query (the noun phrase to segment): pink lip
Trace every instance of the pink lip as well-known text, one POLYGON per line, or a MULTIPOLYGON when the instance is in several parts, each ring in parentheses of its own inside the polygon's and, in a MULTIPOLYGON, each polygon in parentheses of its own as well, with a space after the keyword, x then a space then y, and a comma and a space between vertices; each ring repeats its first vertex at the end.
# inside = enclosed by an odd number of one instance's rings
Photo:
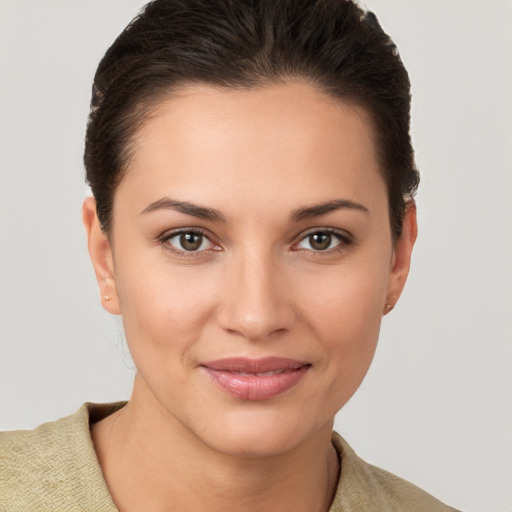
POLYGON ((208 376, 221 388, 229 394, 237 398, 256 401, 269 399, 278 395, 298 384, 310 367, 309 363, 286 358, 269 357, 261 359, 230 358, 202 363, 201 366, 208 376))

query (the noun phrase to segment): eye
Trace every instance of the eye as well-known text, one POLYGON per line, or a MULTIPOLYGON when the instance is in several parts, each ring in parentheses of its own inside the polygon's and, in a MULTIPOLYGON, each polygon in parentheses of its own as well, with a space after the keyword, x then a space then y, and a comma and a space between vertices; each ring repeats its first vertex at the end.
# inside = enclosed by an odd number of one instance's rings
POLYGON ((293 247, 296 249, 301 250, 309 250, 317 252, 325 252, 345 246, 351 243, 351 239, 346 235, 336 232, 326 230, 324 231, 319 231, 311 232, 308 234, 293 247))
POLYGON ((175 250, 179 252, 199 252, 214 248, 215 246, 202 232, 190 230, 191 231, 182 231, 173 233, 165 237, 163 241, 171 246, 175 250))

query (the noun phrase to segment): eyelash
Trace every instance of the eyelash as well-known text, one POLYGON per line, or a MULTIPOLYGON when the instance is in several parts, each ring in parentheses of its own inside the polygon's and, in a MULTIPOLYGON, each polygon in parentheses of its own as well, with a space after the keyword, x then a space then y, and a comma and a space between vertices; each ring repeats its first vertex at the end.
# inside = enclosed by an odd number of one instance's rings
POLYGON ((353 243, 353 238, 349 233, 331 228, 316 228, 300 236, 300 240, 292 245, 292 250, 297 251, 304 250, 310 252, 315 256, 319 256, 336 253, 344 250, 353 243), (337 239, 338 243, 335 247, 322 250, 318 250, 302 249, 297 246, 313 235, 321 235, 329 235, 337 239))
MULTIPOLYGON (((167 232, 158 238, 158 243, 165 247, 165 248, 181 257, 199 257, 209 250, 218 251, 222 250, 219 245, 212 241, 211 235, 207 232, 198 228, 186 228, 171 232, 167 232), (211 249, 193 250, 178 249, 172 246, 169 240, 184 235, 198 235, 209 241, 213 246, 211 249)), ((296 242, 292 244, 291 249, 294 251, 307 251, 317 256, 336 253, 344 250, 353 243, 353 238, 349 233, 331 228, 315 228, 301 235, 300 239, 296 242), (332 236, 338 240, 338 244, 333 248, 322 250, 303 249, 297 246, 313 235, 328 235, 332 236)))
POLYGON ((194 257, 204 256, 204 252, 211 250, 217 251, 221 250, 218 244, 212 241, 212 236, 207 232, 198 228, 186 228, 170 232, 166 232, 158 239, 158 243, 160 244, 170 251, 181 257, 193 258, 194 257), (198 235, 209 241, 213 248, 199 251, 188 251, 184 249, 178 249, 172 246, 170 242, 171 239, 176 238, 183 235, 198 235))

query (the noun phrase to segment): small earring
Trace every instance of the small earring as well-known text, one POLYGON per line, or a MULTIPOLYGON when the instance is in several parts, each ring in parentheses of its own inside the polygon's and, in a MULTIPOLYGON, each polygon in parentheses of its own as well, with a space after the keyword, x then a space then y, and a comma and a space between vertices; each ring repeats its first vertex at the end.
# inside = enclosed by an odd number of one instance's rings
POLYGON ((386 304, 386 313, 389 313, 395 306, 395 304, 386 304))
POLYGON ((109 295, 105 295, 103 298, 103 300, 108 302, 109 300, 110 302, 111 298, 109 295))

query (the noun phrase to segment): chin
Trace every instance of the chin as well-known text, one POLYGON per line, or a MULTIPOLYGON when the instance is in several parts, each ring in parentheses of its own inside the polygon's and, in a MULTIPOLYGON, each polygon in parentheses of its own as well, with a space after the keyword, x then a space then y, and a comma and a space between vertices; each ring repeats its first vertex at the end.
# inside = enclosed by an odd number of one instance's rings
POLYGON ((323 423, 315 421, 307 421, 303 414, 299 414, 283 410, 277 407, 263 410, 267 404, 252 404, 252 411, 229 411, 222 420, 218 415, 216 423, 211 422, 200 432, 195 432, 203 443, 216 451, 227 455, 254 458, 271 457, 283 454, 295 448, 308 439, 312 440, 316 437, 330 436, 332 428, 333 418, 323 423))
POLYGON ((230 456, 252 458, 262 458, 278 456, 291 450, 297 446, 303 440, 287 433, 285 434, 275 429, 267 429, 264 431, 249 430, 242 431, 238 430, 229 432, 229 437, 217 435, 207 435, 202 441, 216 451, 230 456))

